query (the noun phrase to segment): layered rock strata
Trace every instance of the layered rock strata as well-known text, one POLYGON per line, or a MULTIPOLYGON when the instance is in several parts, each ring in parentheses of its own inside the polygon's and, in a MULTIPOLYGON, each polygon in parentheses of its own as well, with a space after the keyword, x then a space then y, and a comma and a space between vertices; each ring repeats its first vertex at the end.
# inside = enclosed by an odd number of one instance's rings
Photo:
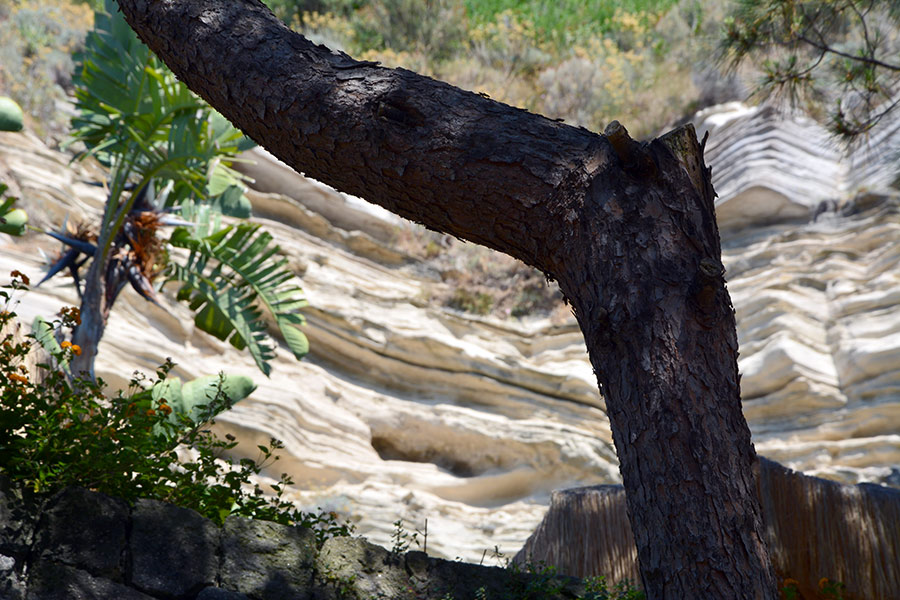
MULTIPOLYGON (((253 376, 260 389, 218 420, 219 431, 236 434, 247 454, 274 435, 287 444, 273 477, 286 470, 297 483, 292 497, 304 506, 337 510, 356 519, 359 532, 386 546, 398 517, 411 529, 428 529, 429 551, 438 556, 478 561, 487 550, 516 551, 541 519, 554 489, 620 481, 609 428, 580 333, 573 319, 562 323, 543 317, 504 320, 462 313, 430 302, 435 290, 447 285, 434 265, 412 259, 390 241, 407 227, 269 162, 263 162, 252 198, 256 215, 287 253, 309 299, 310 360, 298 363, 281 347, 270 379, 261 376, 247 356, 195 329, 189 312, 166 296, 160 309, 126 291, 116 305, 98 355, 98 372, 113 388, 125 386, 135 368, 149 373, 169 355, 179 364, 172 374, 188 379, 222 370, 253 376)), ((827 184, 832 163, 804 158, 804 134, 774 135, 786 126, 781 116, 733 107, 703 117, 714 129, 707 146, 720 194, 720 215, 729 285, 738 315, 745 408, 759 451, 791 467, 847 482, 900 480, 900 317, 894 307, 900 297, 900 223, 896 194, 853 195, 839 177, 826 211, 815 215, 826 192, 804 201, 803 190, 827 184), (790 199, 787 208, 762 211, 738 208, 756 202, 766 188, 790 199), (794 146, 790 159, 779 159, 780 143, 794 146), (729 167, 745 161, 741 174, 729 174, 729 167), (739 141, 744 153, 727 153, 739 141)), ((86 183, 103 179, 102 171, 47 148, 28 134, 0 134, 0 180, 10 183, 35 222, 47 226, 97 215, 104 194, 86 183)), ((47 237, 2 240, 0 274, 16 268, 39 280, 44 266, 38 250, 53 254, 59 246, 47 237)), ((77 302, 72 286, 60 279, 29 293, 16 310, 27 320, 77 302)), ((884 168, 871 168, 884 180, 884 168)))

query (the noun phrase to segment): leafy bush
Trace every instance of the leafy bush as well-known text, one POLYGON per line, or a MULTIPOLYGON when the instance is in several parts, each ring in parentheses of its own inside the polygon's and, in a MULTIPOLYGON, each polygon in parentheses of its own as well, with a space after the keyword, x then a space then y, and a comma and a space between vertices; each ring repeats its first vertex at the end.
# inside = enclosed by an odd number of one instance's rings
POLYGON ((563 0, 551 4, 526 0, 445 0, 413 4, 418 8, 406 10, 410 0, 363 2, 358 10, 309 15, 295 23, 304 34, 319 42, 335 45, 360 59, 379 61, 390 67, 401 66, 480 93, 500 101, 601 132, 613 118, 625 123, 633 134, 642 137, 652 135, 705 105, 742 97, 743 90, 734 77, 721 75, 713 59, 723 11, 714 0, 621 0, 616 2, 590 3, 563 0))
MULTIPOLYGON (((67 377, 65 364, 82 350, 66 340, 57 345, 47 344, 54 350, 44 359, 34 359, 39 347, 34 334, 22 336, 13 310, 14 294, 27 289, 27 278, 13 271, 13 283, 0 291, 6 310, 0 312, 0 446, 0 472, 40 493, 52 493, 69 485, 79 485, 132 502, 138 498, 157 499, 190 508, 220 524, 230 514, 313 528, 320 543, 332 535, 348 535, 352 528, 338 523, 335 513, 305 514, 282 497, 291 478, 284 474, 271 488, 275 495, 269 495, 252 479, 277 461, 281 443, 273 439, 268 446, 259 445, 257 459, 244 458, 235 463, 224 455, 238 444, 232 435, 221 441, 209 430, 210 417, 230 407, 232 402, 220 380, 204 405, 193 408, 199 412, 180 410, 173 394, 157 394, 149 384, 156 384, 158 390, 172 387, 167 377, 173 363, 161 365, 152 381, 136 374, 129 389, 108 397, 101 382, 67 377)), ((58 334, 78 324, 78 309, 65 309, 54 324, 58 334)))
POLYGON ((549 116, 563 118, 568 122, 601 132, 613 118, 625 123, 635 136, 643 137, 657 134, 660 129, 677 120, 711 100, 717 101, 735 99, 737 90, 727 87, 710 94, 708 90, 709 84, 699 77, 714 68, 709 58, 712 54, 710 36, 705 35, 701 17, 677 7, 664 14, 641 12, 617 12, 609 19, 614 31, 607 35, 590 37, 572 47, 571 54, 539 75, 537 82, 543 91, 537 110, 549 116))
MULTIPOLYGON (((531 576, 527 578, 512 578, 506 597, 518 600, 538 600, 552 596, 558 596, 565 588, 565 578, 559 575, 555 566, 546 564, 542 561, 538 563, 529 563, 522 565, 515 563, 509 563, 506 567, 514 573, 524 573, 531 576)), ((645 600, 645 593, 626 580, 620 581, 610 589, 604 576, 597 576, 584 579, 584 591, 578 595, 576 600, 645 600)))
POLYGON ((359 46, 377 49, 388 48, 397 51, 420 52, 433 61, 445 60, 464 45, 466 30, 464 9, 458 0, 384 0, 371 3, 356 14, 356 34, 359 46))
POLYGON ((529 18, 540 33, 542 39, 550 41, 561 49, 589 38, 608 33, 616 30, 615 15, 621 13, 661 12, 676 4, 679 0, 622 0, 599 2, 585 2, 581 0, 558 0, 554 2, 546 2, 542 0, 464 0, 468 11, 475 22, 486 23, 495 19, 498 14, 508 12, 529 18))
POLYGON ((489 293, 469 290, 464 288, 457 288, 447 302, 449 307, 466 312, 471 312, 480 315, 486 315, 490 313, 495 299, 489 293))
MULTIPOLYGON (((845 585, 840 582, 831 580, 826 577, 824 577, 819 580, 815 598, 818 600, 844 600, 845 585)), ((798 581, 791 578, 784 579, 781 589, 782 597, 786 600, 799 600, 805 597, 800 594, 800 585, 798 581)))

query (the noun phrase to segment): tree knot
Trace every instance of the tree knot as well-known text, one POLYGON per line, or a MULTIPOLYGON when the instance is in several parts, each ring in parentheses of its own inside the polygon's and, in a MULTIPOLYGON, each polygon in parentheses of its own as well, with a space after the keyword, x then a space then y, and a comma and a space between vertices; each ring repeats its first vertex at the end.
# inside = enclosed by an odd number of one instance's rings
POLYGON ((650 153, 647 145, 631 138, 626 129, 618 121, 614 120, 604 129, 604 135, 610 143, 621 162, 624 170, 633 176, 640 177, 655 177, 658 173, 657 165, 650 153))

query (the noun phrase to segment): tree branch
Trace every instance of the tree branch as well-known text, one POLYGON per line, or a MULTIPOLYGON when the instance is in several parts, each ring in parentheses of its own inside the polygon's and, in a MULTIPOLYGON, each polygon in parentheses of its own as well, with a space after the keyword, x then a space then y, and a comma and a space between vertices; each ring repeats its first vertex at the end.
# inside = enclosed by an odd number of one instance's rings
POLYGON ((559 189, 573 187, 573 178, 587 182, 589 174, 608 166, 610 149, 604 137, 581 128, 572 127, 402 69, 390 69, 359 62, 312 43, 286 27, 259 1, 223 2, 215 0, 119 0, 126 19, 175 74, 246 133, 293 168, 348 193, 355 194, 414 221, 508 253, 547 272, 554 269, 546 243, 548 227, 570 211, 559 189), (187 52, 170 40, 193 40, 187 52))
POLYGON ((836 49, 826 44, 815 41, 803 35, 798 35, 797 39, 826 53, 830 53, 857 62, 887 69, 893 71, 900 71, 900 65, 895 65, 881 61, 877 59, 864 56, 857 56, 836 49))

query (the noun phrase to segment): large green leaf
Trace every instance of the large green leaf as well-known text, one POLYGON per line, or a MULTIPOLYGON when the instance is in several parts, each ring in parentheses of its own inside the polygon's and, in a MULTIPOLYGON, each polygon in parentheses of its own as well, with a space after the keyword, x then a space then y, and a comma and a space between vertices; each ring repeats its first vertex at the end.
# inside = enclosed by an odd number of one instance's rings
POLYGON ((3 198, 8 188, 7 184, 0 182, 0 232, 16 236, 24 235, 29 216, 21 209, 13 208, 17 198, 10 196, 3 198))
MULTIPOLYGON (((53 325, 40 316, 36 316, 32 323, 32 334, 41 347, 51 355, 55 357, 62 357, 62 349, 56 338, 53 325)), ((70 368, 67 360, 62 358, 59 363, 59 367, 68 375, 70 375, 70 368)))
MULTIPOLYGON (((256 384, 247 375, 221 374, 201 377, 184 383, 178 378, 170 378, 158 382, 150 388, 132 396, 131 401, 136 403, 140 410, 159 406, 163 402, 172 409, 167 419, 174 425, 181 425, 184 416, 195 424, 205 423, 214 417, 219 413, 247 397, 256 389, 256 384), (214 402, 220 390, 227 402, 214 402)), ((157 426, 154 433, 169 433, 169 431, 157 426)))
POLYGON ((279 255, 280 248, 273 243, 272 236, 254 224, 243 223, 225 228, 205 237, 196 237, 186 228, 176 228, 170 239, 171 245, 191 251, 184 265, 172 263, 166 277, 182 284, 178 294, 179 299, 186 301, 196 313, 195 322, 199 328, 221 339, 228 339, 236 348, 246 346, 262 371, 268 375, 270 368, 267 361, 274 357, 274 348, 266 342, 264 324, 257 306, 262 306, 272 316, 288 347, 297 359, 306 355, 309 349, 307 337, 297 328, 306 322, 298 311, 306 305, 301 288, 294 283, 295 277, 287 267, 287 260, 279 255))
POLYGON ((268 360, 274 358, 274 349, 268 339, 260 313, 253 305, 252 299, 213 274, 213 280, 202 275, 205 266, 202 261, 194 260, 198 257, 192 254, 185 266, 173 262, 169 264, 168 276, 170 280, 182 282, 182 286, 177 295, 178 299, 187 301, 195 313, 195 323, 198 328, 222 340, 227 340, 238 349, 247 348, 262 372, 268 376, 271 370, 268 360))

